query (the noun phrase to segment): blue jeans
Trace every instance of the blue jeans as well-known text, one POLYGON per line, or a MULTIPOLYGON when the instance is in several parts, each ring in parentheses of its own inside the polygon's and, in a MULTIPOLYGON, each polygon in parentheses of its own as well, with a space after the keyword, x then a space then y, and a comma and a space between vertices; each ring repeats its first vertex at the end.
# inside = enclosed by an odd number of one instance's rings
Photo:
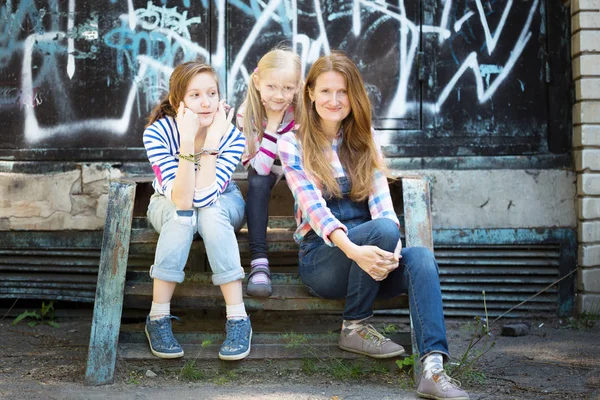
MULTIPOLYGON (((386 279, 380 282, 374 280, 352 260, 347 257, 339 248, 326 245, 322 239, 311 230, 304 238, 300 245, 299 259, 299 269, 301 280, 309 289, 311 294, 330 299, 346 298, 343 316, 344 320, 358 320, 372 316, 373 303, 377 297, 389 298, 408 292, 410 311, 414 326, 414 332, 421 358, 434 351, 448 355, 448 349, 437 263, 432 252, 426 248, 416 247, 403 249, 399 267, 388 275, 386 279)), ((337 219, 347 226, 349 240, 358 245, 373 245, 393 253, 400 236, 399 230, 395 222, 386 218, 372 220, 367 202, 354 202, 348 197, 349 189, 349 182, 343 178, 338 181, 345 196, 341 199, 327 199, 327 205, 337 219)))
POLYGON ((267 258, 267 249, 266 232, 268 224, 268 207, 272 189, 279 177, 271 172, 269 175, 258 175, 251 166, 248 170, 248 188, 246 209, 249 240, 249 246, 252 260, 260 258, 267 258))
POLYGON ((176 206, 165 196, 155 193, 151 198, 147 213, 148 219, 159 235, 154 263, 150 270, 150 276, 164 281, 181 283, 184 279, 184 267, 188 258, 192 242, 196 232, 202 237, 212 272, 212 280, 214 285, 221 285, 244 278, 244 271, 241 265, 239 249, 235 232, 239 230, 244 222, 245 205, 242 195, 236 183, 231 181, 217 202, 209 207, 184 211, 176 210, 176 206))

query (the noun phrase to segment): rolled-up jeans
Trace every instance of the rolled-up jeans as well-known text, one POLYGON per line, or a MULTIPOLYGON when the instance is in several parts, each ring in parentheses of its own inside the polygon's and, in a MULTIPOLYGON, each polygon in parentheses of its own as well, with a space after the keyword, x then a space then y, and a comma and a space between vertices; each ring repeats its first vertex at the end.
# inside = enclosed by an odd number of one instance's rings
POLYGON ((212 273, 212 281, 214 285, 222 285, 244 278, 244 271, 241 265, 239 249, 235 232, 241 228, 244 222, 245 210, 245 202, 237 185, 232 180, 220 197, 213 205, 203 208, 194 208, 190 210, 177 210, 175 205, 163 195, 155 193, 151 198, 147 213, 148 220, 159 234, 154 263, 150 269, 150 276, 164 281, 181 283, 184 279, 184 268, 187 261, 194 236, 197 232, 203 240, 212 273))

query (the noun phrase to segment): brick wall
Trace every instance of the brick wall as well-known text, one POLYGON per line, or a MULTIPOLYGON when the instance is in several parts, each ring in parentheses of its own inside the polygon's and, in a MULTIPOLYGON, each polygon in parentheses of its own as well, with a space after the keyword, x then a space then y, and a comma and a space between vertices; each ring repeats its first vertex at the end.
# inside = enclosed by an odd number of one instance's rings
POLYGON ((600 312, 600 0, 573 0, 571 4, 572 26, 572 66, 576 100, 573 109, 573 145, 577 175, 578 213, 578 261, 581 268, 578 277, 577 312, 600 312))

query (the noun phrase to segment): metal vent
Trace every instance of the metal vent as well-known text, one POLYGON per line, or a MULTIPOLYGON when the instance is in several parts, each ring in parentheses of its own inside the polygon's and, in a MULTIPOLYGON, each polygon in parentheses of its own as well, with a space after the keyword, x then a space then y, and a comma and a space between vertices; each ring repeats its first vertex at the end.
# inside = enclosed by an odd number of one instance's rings
MULTIPOLYGON (((560 251, 560 244, 542 244, 540 245, 510 245, 494 246, 486 245, 436 246, 435 253, 440 269, 440 277, 445 314, 449 316, 467 316, 485 315, 483 294, 484 290, 488 316, 499 315, 532 296, 559 279, 560 251)), ((512 317, 531 315, 556 314, 558 305, 558 288, 553 286, 510 313, 512 317)))

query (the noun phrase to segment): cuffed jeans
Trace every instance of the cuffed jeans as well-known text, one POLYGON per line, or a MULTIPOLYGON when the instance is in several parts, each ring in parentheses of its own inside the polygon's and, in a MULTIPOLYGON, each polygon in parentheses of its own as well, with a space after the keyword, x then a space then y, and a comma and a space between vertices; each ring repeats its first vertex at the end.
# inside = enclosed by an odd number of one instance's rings
POLYGON ((154 263, 150 270, 150 276, 164 281, 181 283, 184 279, 184 267, 187 261, 194 236, 196 232, 202 237, 211 269, 213 273, 212 280, 214 285, 221 285, 245 278, 241 264, 239 249, 235 232, 241 228, 244 222, 245 206, 241 192, 235 182, 231 181, 216 203, 206 208, 194 208, 192 216, 177 215, 176 206, 164 196, 156 193, 151 198, 147 213, 148 219, 159 235, 154 263))
POLYGON ((248 188, 246 210, 249 241, 249 247, 252 260, 260 258, 267 258, 267 247, 266 232, 268 224, 268 205, 272 189, 279 177, 273 173, 266 175, 259 175, 251 166, 248 170, 248 188))

